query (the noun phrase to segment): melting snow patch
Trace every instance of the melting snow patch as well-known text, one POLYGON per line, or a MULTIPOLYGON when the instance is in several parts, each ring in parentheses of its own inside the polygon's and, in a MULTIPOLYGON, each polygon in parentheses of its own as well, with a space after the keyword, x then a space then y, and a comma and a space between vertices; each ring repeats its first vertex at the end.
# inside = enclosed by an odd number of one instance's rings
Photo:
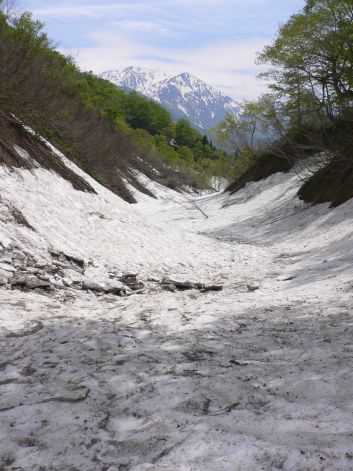
POLYGON ((32 167, 39 168, 40 166, 30 155, 26 150, 14 144, 13 146, 18 155, 26 161, 30 163, 32 167))

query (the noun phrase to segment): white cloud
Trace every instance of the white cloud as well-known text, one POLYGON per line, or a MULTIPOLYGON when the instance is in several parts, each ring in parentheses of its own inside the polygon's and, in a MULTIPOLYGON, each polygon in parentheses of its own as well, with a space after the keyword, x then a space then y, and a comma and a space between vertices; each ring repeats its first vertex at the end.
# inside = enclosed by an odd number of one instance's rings
MULTIPOLYGON (((85 47, 72 54, 83 69, 99 73, 107 69, 120 68, 134 65, 172 74, 188 71, 235 98, 253 98, 265 90, 266 84, 256 79, 256 75, 262 70, 254 65, 256 53, 271 40, 268 36, 274 33, 276 15, 272 15, 276 3, 283 6, 283 0, 119 0, 67 0, 45 4, 43 0, 35 0, 40 7, 35 10, 36 17, 62 19, 63 23, 73 18, 79 22, 81 30, 80 43, 97 44, 93 47, 85 47), (269 16, 264 25, 260 15, 267 12, 269 16), (92 32, 92 28, 100 28, 101 32, 92 32), (252 30, 257 37, 250 37, 252 30)), ((74 44, 75 32, 69 32, 70 39, 64 38, 65 44, 74 44)), ((305 0, 291 0, 296 3, 305 0)))
POLYGON ((34 15, 38 17, 55 17, 68 18, 77 17, 96 18, 114 15, 131 13, 145 8, 146 4, 135 3, 137 4, 129 3, 125 3, 83 4, 75 3, 64 3, 58 6, 47 6, 33 9, 34 15))
POLYGON ((143 33, 149 33, 168 34, 170 31, 164 26, 160 24, 154 22, 134 20, 124 20, 120 21, 116 21, 112 24, 117 27, 119 31, 131 33, 136 33, 134 32, 143 33))
POLYGON ((254 64, 256 54, 268 41, 257 38, 246 40, 238 40, 222 42, 204 47, 184 50, 171 50, 140 43, 127 38, 124 34, 114 34, 113 33, 95 33, 92 37, 97 43, 97 47, 83 48, 74 55, 79 65, 84 69, 100 73, 108 69, 118 69, 133 65, 171 74, 177 74, 187 71, 197 76, 203 80, 237 99, 254 98, 266 89, 266 84, 257 80, 256 76, 262 69, 254 64))
POLYGON ((226 6, 237 7, 250 4, 257 5, 263 5, 273 0, 191 0, 167 0, 133 1, 98 2, 94 3, 90 2, 81 2, 77 1, 63 2, 59 5, 53 6, 43 6, 33 9, 33 13, 38 16, 47 17, 71 17, 75 16, 84 17, 95 17, 140 11, 152 12, 154 10, 166 10, 170 7, 179 9, 185 8, 186 19, 190 12, 205 11, 206 8, 218 10, 226 6))

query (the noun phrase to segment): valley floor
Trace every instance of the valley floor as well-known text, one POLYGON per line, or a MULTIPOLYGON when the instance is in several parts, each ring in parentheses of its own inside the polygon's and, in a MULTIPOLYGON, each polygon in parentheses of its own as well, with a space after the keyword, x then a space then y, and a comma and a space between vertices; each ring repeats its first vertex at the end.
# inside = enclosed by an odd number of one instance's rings
MULTIPOLYGON (((352 202, 330 211, 326 206, 306 207, 294 196, 299 182, 295 173, 287 175, 277 174, 263 182, 251 184, 235 195, 212 195, 197 199, 167 192, 159 201, 143 197, 131 217, 124 222, 131 228, 135 218, 146 221, 154 228, 151 234, 138 229, 124 243, 122 234, 116 232, 117 245, 109 256, 110 263, 119 266, 119 256, 124 269, 140 270, 146 288, 143 293, 123 297, 60 289, 52 293, 0 289, 1 347, 0 382, 0 470, 67 471, 72 470, 97 471, 160 471, 353 470, 353 356, 352 202), (168 275, 196 281, 222 283, 224 291, 203 293, 197 290, 166 292, 149 279, 168 275), (156 248, 147 253, 145 266, 142 258, 154 243, 156 248)), ((40 224, 30 210, 29 195, 16 201, 33 225, 40 224)), ((82 232, 75 246, 88 247, 88 233, 82 232)), ((93 233, 95 260, 99 262, 100 241, 93 233)), ((42 231, 54 235, 56 228, 42 223, 42 231)), ((42 197, 43 212, 51 210, 42 197)), ((68 218, 64 210, 58 224, 68 218)))

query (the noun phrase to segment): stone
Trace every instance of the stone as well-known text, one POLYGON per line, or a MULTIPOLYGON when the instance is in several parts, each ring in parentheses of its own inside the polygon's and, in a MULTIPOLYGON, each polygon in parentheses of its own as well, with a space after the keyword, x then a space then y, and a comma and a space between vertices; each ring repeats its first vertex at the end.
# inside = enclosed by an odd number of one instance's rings
POLYGON ((31 289, 53 289, 52 285, 48 282, 40 279, 34 276, 27 276, 19 275, 14 277, 14 278, 11 282, 12 287, 24 288, 31 289))
POLYGON ((142 282, 137 280, 137 276, 139 276, 135 273, 125 273, 119 278, 122 283, 128 287, 133 291, 143 290, 144 286, 144 282, 143 284, 142 282))
POLYGON ((14 267, 10 264, 6 263, 1 263, 0 261, 0 269, 1 269, 5 271, 12 272, 16 272, 16 268, 14 267))
POLYGON ((11 260, 13 261, 12 262, 15 267, 20 267, 24 265, 24 261, 23 259, 15 258, 11 260))
POLYGON ((253 284, 248 284, 247 287, 248 292, 253 292, 259 289, 260 287, 260 285, 256 283, 251 283, 253 284))
POLYGON ((166 284, 162 284, 162 289, 166 291, 175 292, 176 288, 175 285, 174 285, 170 283, 164 283, 166 284))
POLYGON ((0 263, 12 264, 12 258, 7 256, 3 257, 0 258, 0 263))
POLYGON ((182 280, 175 278, 174 278, 167 277, 162 280, 162 284, 170 284, 174 285, 177 289, 185 290, 194 289, 202 289, 204 288, 204 284, 190 281, 188 280, 182 280))
POLYGON ((63 269, 60 273, 63 278, 71 280, 73 284, 79 284, 83 282, 84 278, 82 274, 76 270, 70 269, 63 269))
POLYGON ((122 279, 129 278, 137 278, 138 274, 139 273, 131 272, 125 272, 127 273, 123 273, 121 277, 122 279))
POLYGON ((69 278, 62 278, 62 283, 63 281, 64 286, 69 287, 71 287, 73 285, 73 281, 69 278))
POLYGON ((176 287, 185 287, 186 284, 188 288, 192 284, 188 281, 184 281, 174 278, 168 277, 164 277, 166 278, 163 278, 161 283, 164 285, 172 285, 176 287))
POLYGON ((146 280, 149 282, 152 282, 159 283, 160 281, 161 280, 155 277, 150 277, 146 280))
POLYGON ((12 252, 12 256, 18 259, 25 260, 27 258, 25 254, 21 251, 17 250, 15 250, 12 252))
POLYGON ((82 283, 82 289, 94 291, 99 292, 106 292, 107 287, 106 286, 105 284, 90 280, 84 280, 82 283))
POLYGON ((210 285, 204 285, 204 286, 201 290, 202 292, 213 291, 221 291, 223 290, 223 286, 221 285, 212 284, 210 285))
POLYGON ((47 262, 44 260, 40 261, 37 261, 34 266, 37 268, 45 268, 47 266, 47 262))
POLYGON ((220 291, 223 289, 223 285, 211 284, 208 285, 203 283, 186 280, 182 280, 175 278, 166 277, 161 281, 162 288, 164 288, 171 285, 175 288, 179 290, 188 290, 195 289, 203 291, 201 292, 214 291, 220 291))
POLYGON ((53 277, 49 275, 51 274, 43 273, 39 273, 41 274, 37 274, 37 276, 40 280, 45 281, 50 283, 53 278, 53 277))
POLYGON ((126 289, 124 285, 120 282, 116 281, 112 281, 110 280, 106 282, 91 280, 86 279, 82 283, 82 289, 93 291, 99 293, 113 294, 117 295, 121 295, 126 293, 126 289))
POLYGON ((0 269, 0 286, 2 286, 7 285, 13 276, 14 276, 12 272, 5 271, 0 269))
POLYGON ((24 267, 22 271, 24 271, 30 274, 37 275, 41 273, 39 269, 32 267, 24 267))
POLYGON ((123 283, 122 283, 118 281, 113 281, 109 280, 108 282, 107 280, 107 293, 116 294, 118 295, 127 293, 126 292, 126 288, 123 283))

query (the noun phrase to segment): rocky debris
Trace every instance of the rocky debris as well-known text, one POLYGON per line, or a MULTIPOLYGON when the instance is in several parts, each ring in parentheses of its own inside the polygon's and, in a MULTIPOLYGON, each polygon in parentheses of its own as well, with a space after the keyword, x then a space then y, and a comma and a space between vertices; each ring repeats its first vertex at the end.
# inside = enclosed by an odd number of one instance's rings
POLYGON ((133 273, 127 273, 122 275, 119 279, 126 286, 133 291, 139 291, 143 289, 144 287, 144 283, 141 283, 143 282, 137 280, 137 274, 133 273))
POLYGON ((87 280, 82 282, 82 289, 85 290, 93 291, 98 292, 106 292, 106 285, 102 283, 97 282, 92 280, 87 280))
POLYGON ((0 263, 0 269, 4 271, 11 272, 16 272, 16 268, 11 264, 9 264, 13 262, 12 261, 9 263, 0 263))
POLYGON ((223 285, 211 284, 207 284, 185 280, 175 278, 167 277, 161 281, 162 288, 167 290, 172 291, 171 286, 178 290, 188 290, 195 289, 199 290, 203 292, 212 291, 220 291, 223 289, 223 285))
MULTIPOLYGON (((30 254, 11 243, 5 245, 1 242, 0 247, 0 285, 18 289, 40 289, 51 290, 54 288, 64 288, 71 284, 71 282, 64 283, 65 277, 60 272, 61 268, 57 265, 59 260, 42 259, 38 260, 30 254)), ((67 267, 71 268, 72 264, 78 270, 83 271, 77 265, 77 260, 73 261, 64 257, 67 267)))
POLYGON ((3 286, 8 284, 11 279, 11 278, 15 275, 11 272, 0 269, 0 286, 3 286))
POLYGON ((37 277, 33 275, 15 275, 15 276, 11 282, 11 286, 16 288, 17 287, 23 288, 26 289, 42 289, 49 290, 53 289, 53 285, 50 282, 42 280, 37 277))
POLYGON ((176 289, 181 290, 198 289, 202 289, 204 288, 204 284, 187 280, 183 280, 175 278, 167 277, 162 279, 162 285, 171 285, 175 286, 176 289))
POLYGON ((17 250, 16 249, 12 251, 12 258, 23 260, 24 260, 28 257, 22 252, 23 251, 17 250))
POLYGON ((163 290, 173 292, 177 291, 176 290, 176 288, 174 284, 166 283, 162 283, 162 285, 161 285, 163 290))
POLYGON ((71 288, 74 283, 71 278, 64 278, 66 277, 62 278, 62 282, 64 286, 69 288, 70 286, 71 288))
POLYGON ((14 258, 13 260, 12 258, 12 262, 15 267, 21 267, 23 264, 23 260, 18 258, 14 258))
POLYGON ((59 272, 63 279, 67 281, 70 285, 78 285, 83 283, 84 277, 82 273, 77 271, 73 269, 64 269, 59 271, 59 272))
POLYGON ((155 277, 150 277, 146 280, 150 282, 160 283, 160 279, 155 277))
POLYGON ((36 259, 30 254, 10 245, 6 247, 1 243, 0 248, 0 285, 16 289, 31 290, 40 289, 50 291, 55 289, 62 290, 83 290, 92 292, 98 295, 107 294, 121 296, 143 293, 147 290, 152 293, 161 289, 172 292, 197 289, 202 292, 213 291, 221 291, 223 287, 217 284, 208 284, 182 279, 178 277, 166 277, 162 280, 153 277, 144 282, 138 279, 138 274, 133 272, 122 273, 116 268, 112 268, 108 271, 106 267, 98 265, 94 260, 86 262, 78 257, 54 251, 50 252, 51 258, 44 259, 45 255, 40 260, 36 259))
POLYGON ((222 291, 224 286, 215 284, 211 284, 209 285, 203 285, 203 288, 201 290, 202 292, 213 291, 222 291))
POLYGON ((8 257, 1 257, 0 260, 0 264, 12 264, 12 258, 8 257))
POLYGON ((49 253, 57 263, 58 261, 60 266, 60 263, 62 267, 69 265, 69 266, 73 265, 80 268, 82 270, 85 268, 86 264, 84 260, 76 255, 66 254, 62 252, 53 251, 49 253))
POLYGON ((248 292, 254 292, 260 288, 260 285, 257 283, 250 283, 252 284, 247 284, 247 288, 248 292))
POLYGON ((117 281, 111 282, 113 281, 100 282, 92 280, 84 280, 82 283, 82 289, 84 290, 93 291, 98 293, 113 294, 120 296, 126 294, 126 287, 121 283, 117 281))

